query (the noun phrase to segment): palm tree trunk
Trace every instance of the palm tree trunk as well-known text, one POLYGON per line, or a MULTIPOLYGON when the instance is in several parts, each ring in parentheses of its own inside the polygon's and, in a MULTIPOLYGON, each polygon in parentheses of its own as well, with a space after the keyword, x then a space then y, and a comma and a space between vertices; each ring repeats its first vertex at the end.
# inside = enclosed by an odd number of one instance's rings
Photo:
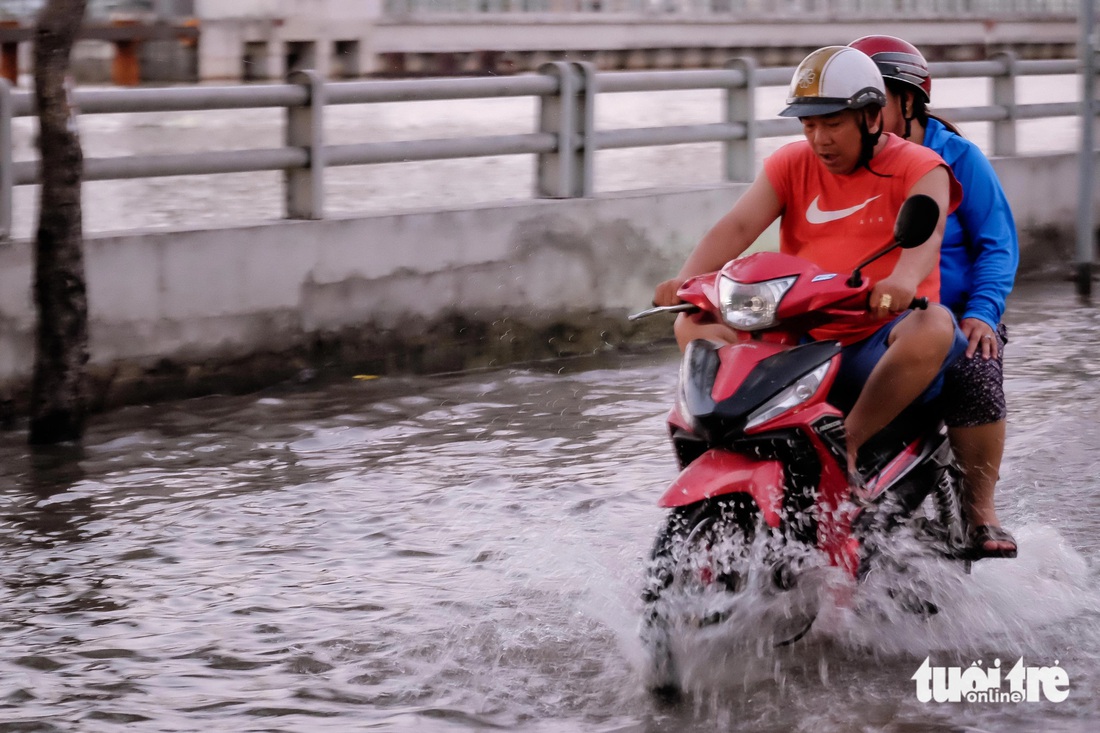
POLYGON ((42 181, 39 223, 37 231, 34 295, 38 311, 35 360, 31 401, 30 444, 44 444, 78 440, 83 436, 87 390, 85 368, 88 358, 88 321, 83 254, 81 195, 83 156, 66 82, 70 64, 70 54, 84 15, 86 0, 48 0, 39 16, 35 39, 34 58, 35 95, 40 125, 39 141, 42 181))

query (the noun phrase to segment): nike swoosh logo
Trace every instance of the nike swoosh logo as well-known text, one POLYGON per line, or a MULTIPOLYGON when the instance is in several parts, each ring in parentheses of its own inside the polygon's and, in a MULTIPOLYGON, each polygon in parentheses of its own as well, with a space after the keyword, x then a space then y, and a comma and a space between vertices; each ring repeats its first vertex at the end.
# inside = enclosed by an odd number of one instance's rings
POLYGON ((814 224, 822 224, 838 220, 849 216, 858 212, 881 195, 876 195, 855 206, 839 210, 831 211, 824 211, 819 208, 818 202, 820 197, 816 197, 810 204, 806 212, 806 218, 809 223, 814 224))

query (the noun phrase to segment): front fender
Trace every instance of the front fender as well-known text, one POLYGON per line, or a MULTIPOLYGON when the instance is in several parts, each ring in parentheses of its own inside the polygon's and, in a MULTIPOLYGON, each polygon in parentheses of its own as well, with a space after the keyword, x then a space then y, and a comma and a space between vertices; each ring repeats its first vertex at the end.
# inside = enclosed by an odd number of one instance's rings
POLYGON ((659 505, 664 508, 680 507, 706 499, 740 492, 750 495, 759 508, 767 524, 772 527, 778 527, 784 491, 784 476, 782 463, 775 460, 759 460, 740 454, 718 449, 711 449, 684 468, 659 501, 659 505))

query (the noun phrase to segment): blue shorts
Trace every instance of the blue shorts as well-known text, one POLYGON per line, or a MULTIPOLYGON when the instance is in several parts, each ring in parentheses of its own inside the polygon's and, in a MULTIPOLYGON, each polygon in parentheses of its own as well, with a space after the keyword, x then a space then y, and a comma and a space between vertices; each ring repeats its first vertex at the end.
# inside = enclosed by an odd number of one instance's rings
MULTIPOLYGON (((844 412, 850 411, 872 371, 888 348, 888 338, 894 327, 913 311, 905 311, 867 338, 842 348, 841 355, 841 367, 829 396, 829 401, 844 412)), ((967 347, 967 340, 955 321, 955 339, 935 379, 915 401, 921 403, 931 401, 939 395, 943 387, 945 371, 957 360, 964 355, 967 347)), ((933 304, 934 307, 944 307, 933 304)))

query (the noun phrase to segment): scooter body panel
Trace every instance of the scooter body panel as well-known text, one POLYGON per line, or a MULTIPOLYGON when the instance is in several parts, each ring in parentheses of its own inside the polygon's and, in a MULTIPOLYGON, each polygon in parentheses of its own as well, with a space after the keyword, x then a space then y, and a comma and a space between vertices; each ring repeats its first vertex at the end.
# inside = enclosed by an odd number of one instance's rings
POLYGON ((779 527, 784 485, 783 464, 776 460, 759 460, 726 450, 712 448, 682 470, 659 501, 659 505, 665 509, 684 506, 715 497, 737 493, 743 493, 751 496, 769 527, 779 527))

